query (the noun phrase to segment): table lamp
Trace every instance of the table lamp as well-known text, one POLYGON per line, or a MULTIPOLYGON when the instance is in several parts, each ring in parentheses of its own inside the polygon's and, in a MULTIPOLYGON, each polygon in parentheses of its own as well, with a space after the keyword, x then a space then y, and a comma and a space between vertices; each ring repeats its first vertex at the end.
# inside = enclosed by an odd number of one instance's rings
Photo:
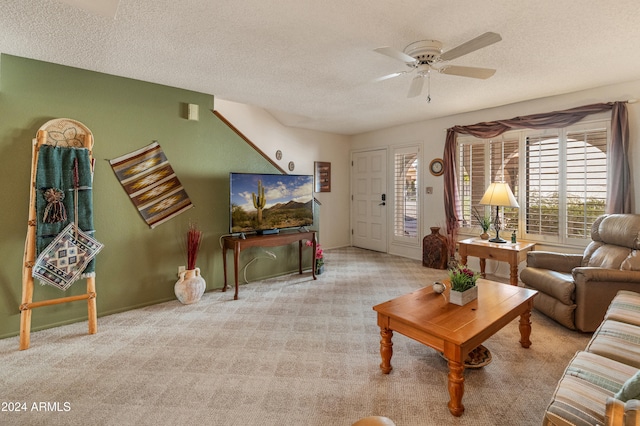
POLYGON ((506 243, 507 241, 499 237, 500 224, 499 207, 519 207, 519 206, 509 186, 506 182, 493 182, 488 188, 479 203, 481 205, 496 206, 496 215, 494 221, 494 226, 496 230, 496 237, 488 241, 498 243, 506 243))

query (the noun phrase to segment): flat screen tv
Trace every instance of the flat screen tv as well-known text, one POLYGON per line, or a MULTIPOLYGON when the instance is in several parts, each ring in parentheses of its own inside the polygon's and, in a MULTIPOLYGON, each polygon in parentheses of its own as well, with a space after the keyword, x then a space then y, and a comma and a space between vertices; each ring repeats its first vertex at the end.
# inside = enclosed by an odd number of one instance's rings
POLYGON ((250 233, 254 232, 260 234, 274 233, 281 229, 306 227, 313 225, 313 175, 305 175, 261 174, 253 173, 232 173, 230 175, 230 233, 250 233))

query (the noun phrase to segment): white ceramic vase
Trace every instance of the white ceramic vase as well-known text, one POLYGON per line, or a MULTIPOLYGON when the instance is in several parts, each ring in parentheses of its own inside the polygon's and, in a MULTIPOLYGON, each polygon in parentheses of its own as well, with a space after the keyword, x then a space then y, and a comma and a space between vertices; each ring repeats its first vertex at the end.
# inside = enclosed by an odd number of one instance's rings
POLYGON ((198 302, 204 293, 206 286, 205 280, 201 277, 199 267, 191 270, 186 270, 180 273, 180 277, 174 286, 174 291, 177 298, 182 304, 190 304, 198 302))

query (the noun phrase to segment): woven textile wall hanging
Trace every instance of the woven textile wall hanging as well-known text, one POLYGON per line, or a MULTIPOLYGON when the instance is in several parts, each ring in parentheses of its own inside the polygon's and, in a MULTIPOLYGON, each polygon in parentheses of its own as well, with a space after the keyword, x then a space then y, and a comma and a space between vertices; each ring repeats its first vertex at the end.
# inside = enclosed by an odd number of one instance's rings
POLYGON ((144 220, 152 228, 157 226, 187 210, 193 206, 187 194, 158 143, 154 142, 148 146, 109 161, 116 176, 144 220))
POLYGON ((102 248, 102 244, 94 239, 92 194, 93 172, 93 162, 88 149, 65 146, 42 145, 39 149, 35 183, 37 193, 35 202, 36 210, 36 252, 37 258, 33 267, 33 276, 45 284, 49 284, 65 290, 78 279, 95 275, 95 263, 93 259, 102 248))

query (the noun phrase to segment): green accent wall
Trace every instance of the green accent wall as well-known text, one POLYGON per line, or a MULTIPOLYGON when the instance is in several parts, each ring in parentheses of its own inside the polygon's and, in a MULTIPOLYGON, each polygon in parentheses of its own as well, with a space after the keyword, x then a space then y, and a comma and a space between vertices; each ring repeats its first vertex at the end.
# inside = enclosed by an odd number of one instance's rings
MULTIPOLYGON (((28 214, 32 140, 41 125, 53 118, 68 118, 83 122, 94 134, 96 167, 93 185, 95 237, 106 246, 97 257, 96 278, 98 317, 152 304, 173 300, 179 305, 173 291, 179 266, 186 265, 185 237, 190 222, 197 223, 205 235, 197 263, 207 283, 207 291, 218 291, 224 285, 220 237, 228 233, 229 209, 228 177, 231 171, 278 173, 275 168, 212 113, 214 99, 211 95, 2 54, 0 58, 0 161, 2 197, 0 256, 0 338, 18 335, 22 292, 21 273, 28 214), (154 142, 158 141, 195 207, 151 230, 142 219, 112 172, 108 161, 154 142), (186 120, 186 104, 199 104, 200 121, 186 120)), ((277 255, 277 260, 268 259, 258 247, 242 253, 241 268, 250 262, 246 272, 248 281, 297 271, 297 245, 269 249, 277 255)), ((32 331, 72 322, 87 321, 86 302, 80 301, 33 309, 32 331)), ((34 301, 85 293, 85 279, 75 283, 65 292, 35 283, 34 301)), ((37 334, 32 337, 32 345, 37 344, 37 334)), ((233 304, 233 288, 228 299, 233 304)), ((228 281, 234 282, 231 269, 228 281)))

